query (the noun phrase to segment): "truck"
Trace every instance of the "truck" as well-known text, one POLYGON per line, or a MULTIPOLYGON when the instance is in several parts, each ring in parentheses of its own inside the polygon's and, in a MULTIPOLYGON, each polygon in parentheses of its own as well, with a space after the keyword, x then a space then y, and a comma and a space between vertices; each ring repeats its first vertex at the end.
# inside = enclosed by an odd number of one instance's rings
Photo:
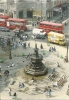
POLYGON ((65 40, 65 36, 66 35, 62 34, 56 32, 50 31, 48 34, 48 39, 47 37, 48 41, 48 42, 53 43, 55 43, 61 45, 65 45, 66 41, 65 40))
POLYGON ((33 35, 32 33, 32 38, 35 39, 36 38, 41 39, 45 39, 46 37, 46 31, 45 33, 42 29, 34 28, 32 31, 33 35))
POLYGON ((34 28, 32 32, 32 33, 36 35, 36 34, 45 35, 46 35, 46 31, 45 33, 42 29, 34 28))

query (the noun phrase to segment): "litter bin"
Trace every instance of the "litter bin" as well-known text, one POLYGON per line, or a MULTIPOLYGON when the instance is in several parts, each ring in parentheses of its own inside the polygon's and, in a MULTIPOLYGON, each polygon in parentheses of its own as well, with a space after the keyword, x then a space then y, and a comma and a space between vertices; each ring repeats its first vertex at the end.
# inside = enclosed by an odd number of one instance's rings
POLYGON ((0 59, 0 63, 3 63, 3 61, 4 60, 0 59))

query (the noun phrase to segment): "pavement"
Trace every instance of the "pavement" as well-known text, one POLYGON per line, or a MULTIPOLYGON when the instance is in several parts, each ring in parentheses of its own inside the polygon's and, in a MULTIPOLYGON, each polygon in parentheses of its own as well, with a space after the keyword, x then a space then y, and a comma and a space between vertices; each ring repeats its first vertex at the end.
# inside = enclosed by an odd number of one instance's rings
MULTIPOLYGON (((39 42, 37 41, 36 40, 37 46, 39 49, 39 54, 40 52, 43 56, 44 57, 43 62, 44 64, 45 62, 46 66, 54 68, 54 66, 57 72, 58 72, 60 77, 64 75, 68 76, 67 77, 67 81, 61 89, 55 88, 56 89, 52 89, 52 96, 50 97, 46 97, 45 93, 43 92, 45 90, 43 90, 47 84, 50 85, 52 85, 52 82, 46 78, 48 77, 46 76, 43 78, 42 76, 40 81, 39 79, 37 82, 38 83, 34 84, 30 85, 28 81, 28 83, 24 83, 26 84, 24 85, 30 89, 28 90, 25 89, 23 92, 17 91, 20 89, 15 87, 19 86, 18 85, 19 81, 21 82, 25 82, 26 81, 26 77, 22 79, 21 77, 22 73, 21 75, 22 72, 21 67, 22 69, 24 65, 25 66, 28 62, 29 61, 25 59, 21 57, 22 53, 22 52, 26 53, 24 54, 33 53, 33 49, 35 46, 35 42, 34 40, 31 40, 26 42, 28 44, 29 41, 30 43, 30 49, 28 46, 27 49, 23 49, 21 45, 19 45, 19 46, 16 50, 12 50, 13 56, 11 60, 7 59, 6 61, 5 59, 5 63, 4 66, 7 66, 7 64, 11 64, 11 63, 15 62, 16 66, 15 67, 15 71, 14 68, 9 69, 12 70, 11 73, 12 74, 16 71, 20 70, 20 75, 19 73, 17 77, 14 77, 14 75, 11 77, 10 75, 9 81, 13 80, 12 79, 16 80, 16 84, 12 86, 9 84, 7 84, 5 88, 5 86, 3 86, 3 90, 1 90, 0 95, 0 99, 3 100, 12 100, 14 92, 18 93, 17 94, 17 96, 18 100, 29 100, 27 99, 31 100, 34 99, 32 100, 37 100, 38 98, 38 100, 59 99, 69 100, 69 96, 66 94, 67 88, 68 90, 69 78, 69 62, 65 63, 63 59, 61 58, 60 57, 61 56, 65 57, 66 56, 67 48, 65 47, 53 44, 52 45, 51 43, 49 47, 48 44, 43 42, 39 42), (42 91, 37 93, 38 92, 33 92, 34 87, 35 89, 36 84, 39 86, 39 87, 43 87, 41 89, 42 91), (50 53, 49 51, 50 46, 55 47, 54 46, 56 47, 56 52, 52 52, 50 53), (40 48, 41 43, 42 43, 42 44, 44 48, 45 55, 42 54, 42 50, 40 48), (12 89, 12 96, 9 96, 9 87, 13 88, 12 89), (58 61, 61 66, 60 68, 57 68, 56 64, 58 61), (15 55, 19 55, 20 57, 14 57, 14 53, 15 55), (23 62, 24 59, 24 61, 26 60, 26 62, 23 62), (58 56, 59 55, 59 58, 58 56)), ((27 77, 29 81, 30 81, 30 78, 27 77)), ((5 83, 4 81, 0 80, 1 83, 1 81, 5 83)))
MULTIPOLYGON (((69 96, 66 93, 68 88, 69 82, 69 62, 65 63, 63 59, 62 60, 61 56, 64 57, 65 57, 67 52, 67 48, 65 47, 53 44, 50 44, 48 47, 48 44, 43 42, 33 41, 35 40, 31 40, 26 42, 28 44, 29 41, 30 43, 30 49, 28 46, 27 49, 23 49, 21 45, 18 46, 20 47, 16 48, 18 49, 12 50, 12 58, 10 61, 7 57, 7 60, 5 60, 5 63, 0 63, 0 64, 4 69, 4 70, 6 69, 8 65, 12 64, 14 61, 16 65, 15 68, 9 68, 10 71, 11 69, 11 73, 10 73, 12 76, 11 75, 8 81, 4 81, 3 77, 2 80, 0 78, 0 99, 3 100, 12 100, 14 92, 18 93, 17 94, 17 96, 18 100, 29 100, 27 99, 32 100, 32 99, 35 100, 45 100, 56 99, 60 99, 69 100, 69 96), (35 46, 35 44, 36 42, 39 49, 39 54, 40 52, 43 56, 44 57, 43 62, 44 63, 46 63, 46 67, 47 66, 51 68, 52 66, 52 68, 56 67, 56 71, 58 72, 60 76, 66 75, 68 77, 67 80, 67 81, 61 89, 58 89, 56 88, 52 90, 52 96, 50 97, 46 97, 45 93, 44 92, 38 93, 33 93, 33 90, 32 90, 36 85, 36 84, 31 85, 31 87, 29 84, 25 84, 30 88, 29 90, 31 91, 26 90, 28 91, 24 92, 26 91, 22 92, 18 91, 18 89, 16 89, 16 85, 13 86, 12 91, 12 96, 9 96, 9 86, 11 87, 9 83, 8 82, 14 79, 15 80, 16 80, 18 85, 19 81, 24 81, 25 83, 25 79, 23 79, 20 77, 21 73, 18 77, 15 78, 14 76, 16 76, 13 74, 25 66, 29 61, 27 58, 27 60, 24 58, 22 58, 22 53, 24 53, 26 55, 30 53, 33 53, 33 49, 35 46), (49 53, 49 50, 50 46, 56 47, 56 52, 49 53), (44 56, 42 53, 42 49, 41 51, 40 48, 41 42, 44 48, 45 55, 44 56), (61 68, 57 68, 56 64, 58 61, 61 66, 61 68), (5 87, 6 82, 7 84, 5 87), (18 56, 15 56, 16 55, 18 56)), ((41 77, 42 80, 41 81, 38 80, 38 86, 43 87, 42 89, 43 89, 45 88, 45 84, 46 86, 48 82, 48 84, 52 83, 51 84, 53 83, 50 81, 47 82, 47 77, 46 79, 47 75, 45 78, 41 77), (43 81, 42 83, 40 82, 42 81, 43 81)), ((69 58, 69 53, 68 56, 69 58)))

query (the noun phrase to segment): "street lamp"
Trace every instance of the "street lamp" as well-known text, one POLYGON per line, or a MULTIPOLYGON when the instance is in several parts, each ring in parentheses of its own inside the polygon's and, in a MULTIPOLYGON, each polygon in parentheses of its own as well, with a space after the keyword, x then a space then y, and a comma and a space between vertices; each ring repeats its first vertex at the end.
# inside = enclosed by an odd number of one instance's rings
POLYGON ((49 22, 51 17, 50 15, 51 11, 50 7, 51 9, 51 0, 47 0, 47 2, 49 6, 48 12, 48 16, 49 22))
POLYGON ((42 20, 42 0, 41 1, 41 22, 42 20))
POLYGON ((32 8, 32 23, 33 21, 33 6, 32 8))
POLYGON ((67 40, 67 52, 66 59, 68 63, 68 38, 67 40))
POLYGON ((49 11, 49 23, 50 21, 50 9, 49 11))
POLYGON ((9 51, 9 59, 12 59, 11 52, 11 44, 10 37, 8 41, 9 51))

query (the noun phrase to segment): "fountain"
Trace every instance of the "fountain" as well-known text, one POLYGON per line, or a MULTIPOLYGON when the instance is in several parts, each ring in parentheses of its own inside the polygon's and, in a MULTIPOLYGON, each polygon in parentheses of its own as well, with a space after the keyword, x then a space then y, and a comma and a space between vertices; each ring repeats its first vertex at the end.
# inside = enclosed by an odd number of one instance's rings
POLYGON ((29 64, 25 66, 24 70, 26 74, 35 75, 33 76, 38 76, 42 75, 47 74, 48 70, 48 68, 42 63, 43 57, 42 55, 38 53, 37 43, 36 45, 35 43, 34 53, 32 54, 30 59, 31 59, 30 63, 29 64))

